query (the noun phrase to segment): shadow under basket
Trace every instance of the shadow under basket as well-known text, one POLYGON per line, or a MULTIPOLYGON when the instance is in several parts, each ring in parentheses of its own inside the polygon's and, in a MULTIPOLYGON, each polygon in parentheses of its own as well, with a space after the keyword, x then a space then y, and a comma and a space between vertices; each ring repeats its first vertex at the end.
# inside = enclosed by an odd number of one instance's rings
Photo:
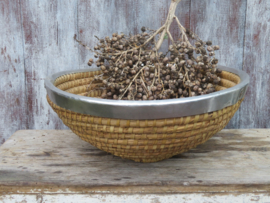
MULTIPOLYGON (((48 103, 62 120, 64 124, 68 127, 83 140, 100 149, 120 157, 138 162, 157 162, 187 151, 205 142, 225 127, 238 109, 243 99, 240 99, 237 103, 233 105, 214 112, 191 116, 176 118, 172 118, 152 120, 130 120, 99 117, 78 113, 65 109, 57 105, 50 100, 49 96, 47 96, 48 103)), ((60 76, 55 80, 54 85, 61 90, 74 94, 85 96, 87 93, 87 88, 94 75, 100 74, 100 71, 91 71, 93 72, 75 73, 60 76)), ((220 83, 215 89, 219 91, 232 87, 241 82, 240 77, 230 72, 223 71, 219 76, 222 78, 220 83)), ((102 93, 99 91, 92 91, 90 97, 97 97, 102 93)))

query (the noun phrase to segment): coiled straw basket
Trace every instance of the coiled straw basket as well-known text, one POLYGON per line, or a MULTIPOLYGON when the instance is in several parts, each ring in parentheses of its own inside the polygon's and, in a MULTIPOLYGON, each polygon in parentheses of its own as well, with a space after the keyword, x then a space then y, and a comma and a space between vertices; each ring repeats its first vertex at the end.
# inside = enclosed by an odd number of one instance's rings
MULTIPOLYGON (((45 83, 48 92, 47 99, 49 104, 67 126, 83 140, 100 149, 120 157, 133 160, 137 162, 157 162, 187 151, 206 141, 225 127, 238 109, 244 97, 249 80, 248 76, 244 72, 232 69, 230 72, 224 70, 220 76, 222 80, 217 88, 218 92, 211 94, 202 102, 195 100, 198 114, 187 116, 174 116, 178 113, 172 110, 172 117, 163 112, 153 115, 159 119, 150 119, 152 114, 148 115, 146 119, 136 119, 136 117, 142 117, 146 115, 140 114, 136 114, 138 106, 134 107, 132 115, 128 115, 123 112, 123 118, 108 107, 108 104, 103 104, 104 100, 100 99, 93 99, 94 103, 85 99, 88 90, 88 86, 94 75, 100 74, 100 71, 69 72, 57 74, 45 83), (78 101, 89 104, 89 108, 84 106, 81 109, 78 101), (203 109, 206 102, 210 103, 206 109, 203 109), (72 98, 74 94, 80 99, 72 98), (224 93, 222 97, 217 93, 224 93), (99 112, 103 115, 105 116, 98 116, 99 112), (232 88, 234 91, 227 91, 232 88), (220 109, 220 105, 225 107, 220 109), (160 118, 163 114, 165 118, 160 118), (94 106, 99 103, 100 106, 94 106), (130 119, 125 118, 130 117, 130 119)), ((92 91, 89 96, 98 98, 101 93, 100 91, 92 91)), ((149 106, 143 109, 153 108, 147 103, 144 103, 149 106)), ((188 111, 183 109, 182 114, 188 114, 183 111, 188 111)), ((166 108, 170 111, 170 104, 166 108)), ((164 108, 162 102, 160 109, 164 108)), ((192 98, 185 103, 191 102, 192 98)), ((177 101, 181 102, 181 99, 176 99, 177 101)), ((118 102, 109 100, 108 102, 118 102)), ((156 112, 160 108, 156 108, 156 112)), ((224 67, 222 69, 229 69, 224 67)), ((115 109, 122 109, 118 107, 115 109)))

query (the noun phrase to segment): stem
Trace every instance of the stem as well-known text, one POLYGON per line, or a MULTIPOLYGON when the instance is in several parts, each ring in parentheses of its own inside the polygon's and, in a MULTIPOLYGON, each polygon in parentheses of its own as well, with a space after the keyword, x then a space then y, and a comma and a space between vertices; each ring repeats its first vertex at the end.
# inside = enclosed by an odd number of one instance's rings
POLYGON ((129 85, 124 92, 119 98, 120 101, 124 95, 125 95, 127 91, 135 80, 138 76, 146 67, 147 66, 144 67, 136 74, 132 80, 129 85))
POLYGON ((175 43, 173 38, 169 30, 168 28, 167 33, 173 45, 175 46, 175 43))
POLYGON ((142 46, 146 45, 148 42, 149 42, 158 34, 166 27, 163 26, 161 27, 152 35, 148 38, 142 46))
POLYGON ((117 63, 121 58, 123 54, 123 52, 119 57, 115 63, 116 65, 117 63))
POLYGON ((154 37, 162 31, 165 27, 163 26, 161 27, 152 35, 144 42, 145 43, 140 46, 136 48, 130 49, 119 53, 113 54, 109 54, 111 55, 115 55, 115 56, 119 55, 123 53, 127 53, 131 51, 133 51, 137 49, 141 48, 151 41, 154 37))
POLYGON ((185 39, 185 40, 188 44, 188 45, 194 49, 195 49, 191 44, 188 39, 187 35, 185 34, 186 30, 185 27, 182 26, 179 20, 175 15, 174 18, 176 21, 178 25, 180 30, 181 30, 182 35, 185 39))
MULTIPOLYGON (((155 47, 157 51, 158 50, 159 50, 164 40, 165 35, 167 32, 169 36, 172 41, 173 45, 174 43, 174 42, 170 32, 169 31, 170 26, 175 18, 176 18, 178 24, 181 31, 186 30, 180 23, 176 16, 175 15, 175 11, 179 2, 181 2, 181 0, 172 0, 171 3, 168 14, 165 24, 161 27, 153 34, 146 40, 144 44, 136 48, 117 53, 112 53, 108 55, 113 55, 115 56, 130 52, 135 50, 141 48, 151 41, 155 36, 161 32, 161 34, 157 43, 155 47)), ((188 42, 190 46, 192 45, 188 42)), ((184 34, 186 38, 187 39, 186 35, 184 34)))
POLYGON ((157 51, 161 46, 163 42, 164 38, 165 35, 168 30, 169 30, 170 26, 172 23, 175 16, 175 11, 178 4, 181 0, 172 0, 171 3, 168 14, 166 21, 164 25, 165 28, 164 29, 157 43, 156 47, 157 51))

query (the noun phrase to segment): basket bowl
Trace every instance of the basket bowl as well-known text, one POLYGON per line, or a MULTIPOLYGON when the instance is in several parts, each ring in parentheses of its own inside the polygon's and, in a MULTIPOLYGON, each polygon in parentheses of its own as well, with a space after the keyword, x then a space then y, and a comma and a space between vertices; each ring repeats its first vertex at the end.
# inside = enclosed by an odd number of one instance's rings
MULTIPOLYGON (((67 126, 83 140, 88 142, 98 148, 114 155, 133 160, 137 162, 155 162, 163 160, 184 152, 203 143, 225 127, 238 109, 245 95, 249 82, 249 77, 245 72, 222 66, 218 66, 224 71, 219 75, 222 78, 220 83, 216 88, 217 92, 206 95, 186 98, 152 101, 123 101, 102 99, 98 98, 101 92, 94 90, 87 97, 88 85, 96 74, 101 74, 98 69, 89 69, 60 72, 45 80, 45 85, 48 94, 47 99, 49 104, 67 126)), ((98 85, 93 82, 93 86, 98 85)))

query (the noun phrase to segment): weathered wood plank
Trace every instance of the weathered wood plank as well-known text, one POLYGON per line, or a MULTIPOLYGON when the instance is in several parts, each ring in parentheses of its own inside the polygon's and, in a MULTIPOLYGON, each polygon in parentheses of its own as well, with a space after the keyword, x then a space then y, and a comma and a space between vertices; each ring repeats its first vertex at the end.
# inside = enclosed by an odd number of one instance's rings
POLYGON ((91 202, 92 203, 170 203, 174 202, 195 203, 215 203, 219 202, 238 203, 248 203, 252 202, 259 203, 269 203, 269 194, 260 194, 256 193, 246 194, 233 193, 235 194, 221 193, 214 193, 200 194, 196 193, 186 194, 133 194, 135 195, 125 194, 118 195, 110 194, 64 194, 54 193, 52 194, 22 194, 8 195, 0 196, 1 203, 36 202, 64 203, 75 203, 73 202, 87 203, 91 202))
POLYGON ((49 106, 46 100, 46 91, 44 87, 44 78, 45 78, 54 73, 65 70, 77 69, 79 67, 77 45, 74 41, 73 37, 77 29, 77 1, 69 0, 58 0, 40 1, 29 0, 25 1, 21 1, 22 13, 22 21, 25 55, 25 64, 27 104, 28 116, 27 128, 34 129, 55 129, 64 128, 64 126, 60 120, 49 106))
POLYGON ((270 66, 269 68, 270 60, 269 54, 270 46, 270 1, 252 0, 247 0, 247 12, 246 27, 245 36, 244 59, 244 63, 243 70, 247 72, 250 75, 251 79, 250 85, 245 99, 240 110, 240 117, 241 115, 240 126, 242 128, 251 128, 254 126, 259 126, 262 128, 270 128, 270 88, 269 84, 270 78, 270 66))
MULTIPOLYGON (((220 60, 220 65, 224 65, 233 68, 242 69, 243 63, 243 48, 245 25, 246 4, 246 0, 224 1, 220 1, 206 0, 202 1, 192 0, 191 5, 191 30, 195 32, 203 40, 212 40, 214 44, 220 45, 221 49, 216 53, 216 57, 220 60)), ((227 128, 239 128, 239 125, 241 118, 238 111, 228 125, 227 128)), ((254 128, 256 126, 249 126, 254 128)))
POLYGON ((11 193, 24 192, 40 192, 40 189, 49 192, 61 190, 63 193, 73 191, 87 192, 109 191, 133 193, 140 192, 145 193, 202 192, 261 192, 270 191, 270 178, 269 174, 270 162, 270 129, 254 129, 252 130, 223 130, 207 142, 188 152, 160 162, 144 164, 122 159, 106 153, 81 140, 69 130, 38 130, 18 131, 0 147, 0 193, 7 190, 11 193))
POLYGON ((12 134, 19 129, 26 129, 26 120, 27 116, 26 112, 25 93, 25 83, 24 64, 23 41, 21 27, 20 2, 19 0, 12 1, 7 0, 3 1, 0 1, 0 60, 0 75, 1 79, 0 88, 0 110, 1 114, 0 125, 0 145, 12 134))

